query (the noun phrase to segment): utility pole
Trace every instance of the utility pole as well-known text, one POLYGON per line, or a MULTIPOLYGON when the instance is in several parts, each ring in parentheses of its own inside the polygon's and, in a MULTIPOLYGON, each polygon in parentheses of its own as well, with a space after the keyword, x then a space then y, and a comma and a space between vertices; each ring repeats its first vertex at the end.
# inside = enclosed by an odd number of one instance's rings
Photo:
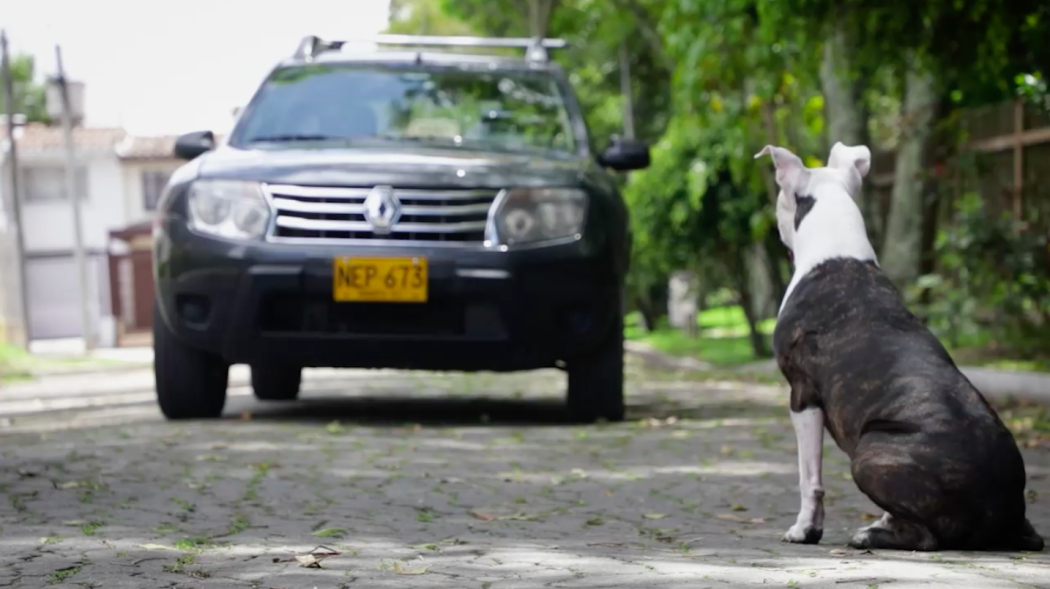
POLYGON ((25 243, 19 186, 17 147, 15 137, 15 122, 14 118, 16 113, 15 98, 6 31, 0 29, 0 79, 3 85, 7 127, 9 172, 12 208, 14 219, 13 225, 16 236, 16 252, 20 297, 19 307, 22 325, 21 344, 28 350, 30 339, 28 284, 26 274, 25 243))
POLYGON ((635 139, 634 112, 634 105, 627 40, 626 38, 620 42, 619 51, 619 61, 621 94, 623 102, 624 134, 625 138, 630 139, 635 139))
POLYGON ((76 191, 76 168, 75 149, 72 133, 72 116, 68 84, 63 65, 61 47, 56 45, 56 55, 57 77, 55 81, 58 85, 61 100, 63 129, 66 152, 66 191, 72 203, 74 230, 74 247, 75 263, 78 269, 81 300, 81 313, 82 329, 85 349, 88 353, 95 347, 90 300, 90 279, 85 257, 82 226, 81 196, 76 191))

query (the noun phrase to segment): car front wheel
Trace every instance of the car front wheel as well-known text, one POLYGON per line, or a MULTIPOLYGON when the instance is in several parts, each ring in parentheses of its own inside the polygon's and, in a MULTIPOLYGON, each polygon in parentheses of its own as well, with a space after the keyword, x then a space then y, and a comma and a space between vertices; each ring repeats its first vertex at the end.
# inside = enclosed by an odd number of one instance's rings
POLYGON ((221 416, 227 395, 229 365, 219 356, 187 345, 177 339, 167 326, 155 301, 153 312, 153 338, 155 383, 158 403, 164 416, 171 420, 217 418, 221 416))
POLYGON ((618 422, 623 420, 625 416, 624 383, 624 344, 622 315, 620 315, 609 338, 589 355, 569 362, 567 367, 568 377, 568 387, 567 402, 570 418, 577 422, 591 423, 602 420, 609 422, 618 422))

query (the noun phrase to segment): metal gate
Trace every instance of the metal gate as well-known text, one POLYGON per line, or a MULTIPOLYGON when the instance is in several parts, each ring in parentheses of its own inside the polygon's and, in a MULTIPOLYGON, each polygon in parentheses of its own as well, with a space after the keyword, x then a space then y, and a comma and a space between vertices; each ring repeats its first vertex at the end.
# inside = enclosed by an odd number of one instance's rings
MULTIPOLYGON (((34 340, 82 337, 79 277, 73 255, 62 256, 29 258, 26 263, 26 269, 29 321, 29 337, 34 340)), ((89 297, 94 324, 98 324, 101 299, 105 296, 107 282, 106 269, 99 256, 89 256, 87 260, 89 275, 89 297)))

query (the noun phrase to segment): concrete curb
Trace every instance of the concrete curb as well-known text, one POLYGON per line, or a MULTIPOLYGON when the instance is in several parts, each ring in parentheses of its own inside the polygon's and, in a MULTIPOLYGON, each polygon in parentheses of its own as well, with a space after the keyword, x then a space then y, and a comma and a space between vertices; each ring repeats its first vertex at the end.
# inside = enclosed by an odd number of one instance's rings
POLYGON ((1017 399, 1050 405, 1050 374, 1021 371, 1011 371, 977 367, 959 367, 962 371, 978 389, 986 396, 992 398, 1003 398, 1012 397, 1017 399))
POLYGON ((57 376, 74 376, 133 371, 147 368, 152 366, 152 362, 133 362, 113 361, 115 362, 102 363, 95 365, 69 366, 69 367, 56 366, 30 370, 29 373, 33 378, 39 378, 57 376))
MULTIPOLYGON (((963 366, 959 369, 987 398, 1001 400, 1011 398, 1050 405, 1050 374, 1022 371, 1014 371, 977 367, 963 366)), ((628 353, 641 357, 645 363, 655 368, 701 372, 712 370, 712 366, 696 359, 672 356, 639 342, 629 342, 625 347, 628 353)), ((725 372, 779 377, 779 370, 774 360, 763 360, 724 370, 725 372)))

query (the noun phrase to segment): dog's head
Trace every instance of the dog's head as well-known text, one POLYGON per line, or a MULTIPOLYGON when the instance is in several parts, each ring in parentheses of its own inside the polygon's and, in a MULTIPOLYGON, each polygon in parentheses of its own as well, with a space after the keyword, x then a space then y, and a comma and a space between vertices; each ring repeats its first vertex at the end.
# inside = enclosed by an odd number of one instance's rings
POLYGON ((772 157, 776 171, 776 181, 780 188, 776 205, 776 217, 781 240, 790 250, 794 250, 795 234, 805 216, 816 206, 819 199, 837 199, 845 197, 852 201, 859 193, 863 179, 870 171, 871 151, 865 146, 847 146, 837 141, 831 149, 827 167, 807 168, 799 157, 786 148, 768 145, 755 155, 756 159, 768 154, 772 157))

